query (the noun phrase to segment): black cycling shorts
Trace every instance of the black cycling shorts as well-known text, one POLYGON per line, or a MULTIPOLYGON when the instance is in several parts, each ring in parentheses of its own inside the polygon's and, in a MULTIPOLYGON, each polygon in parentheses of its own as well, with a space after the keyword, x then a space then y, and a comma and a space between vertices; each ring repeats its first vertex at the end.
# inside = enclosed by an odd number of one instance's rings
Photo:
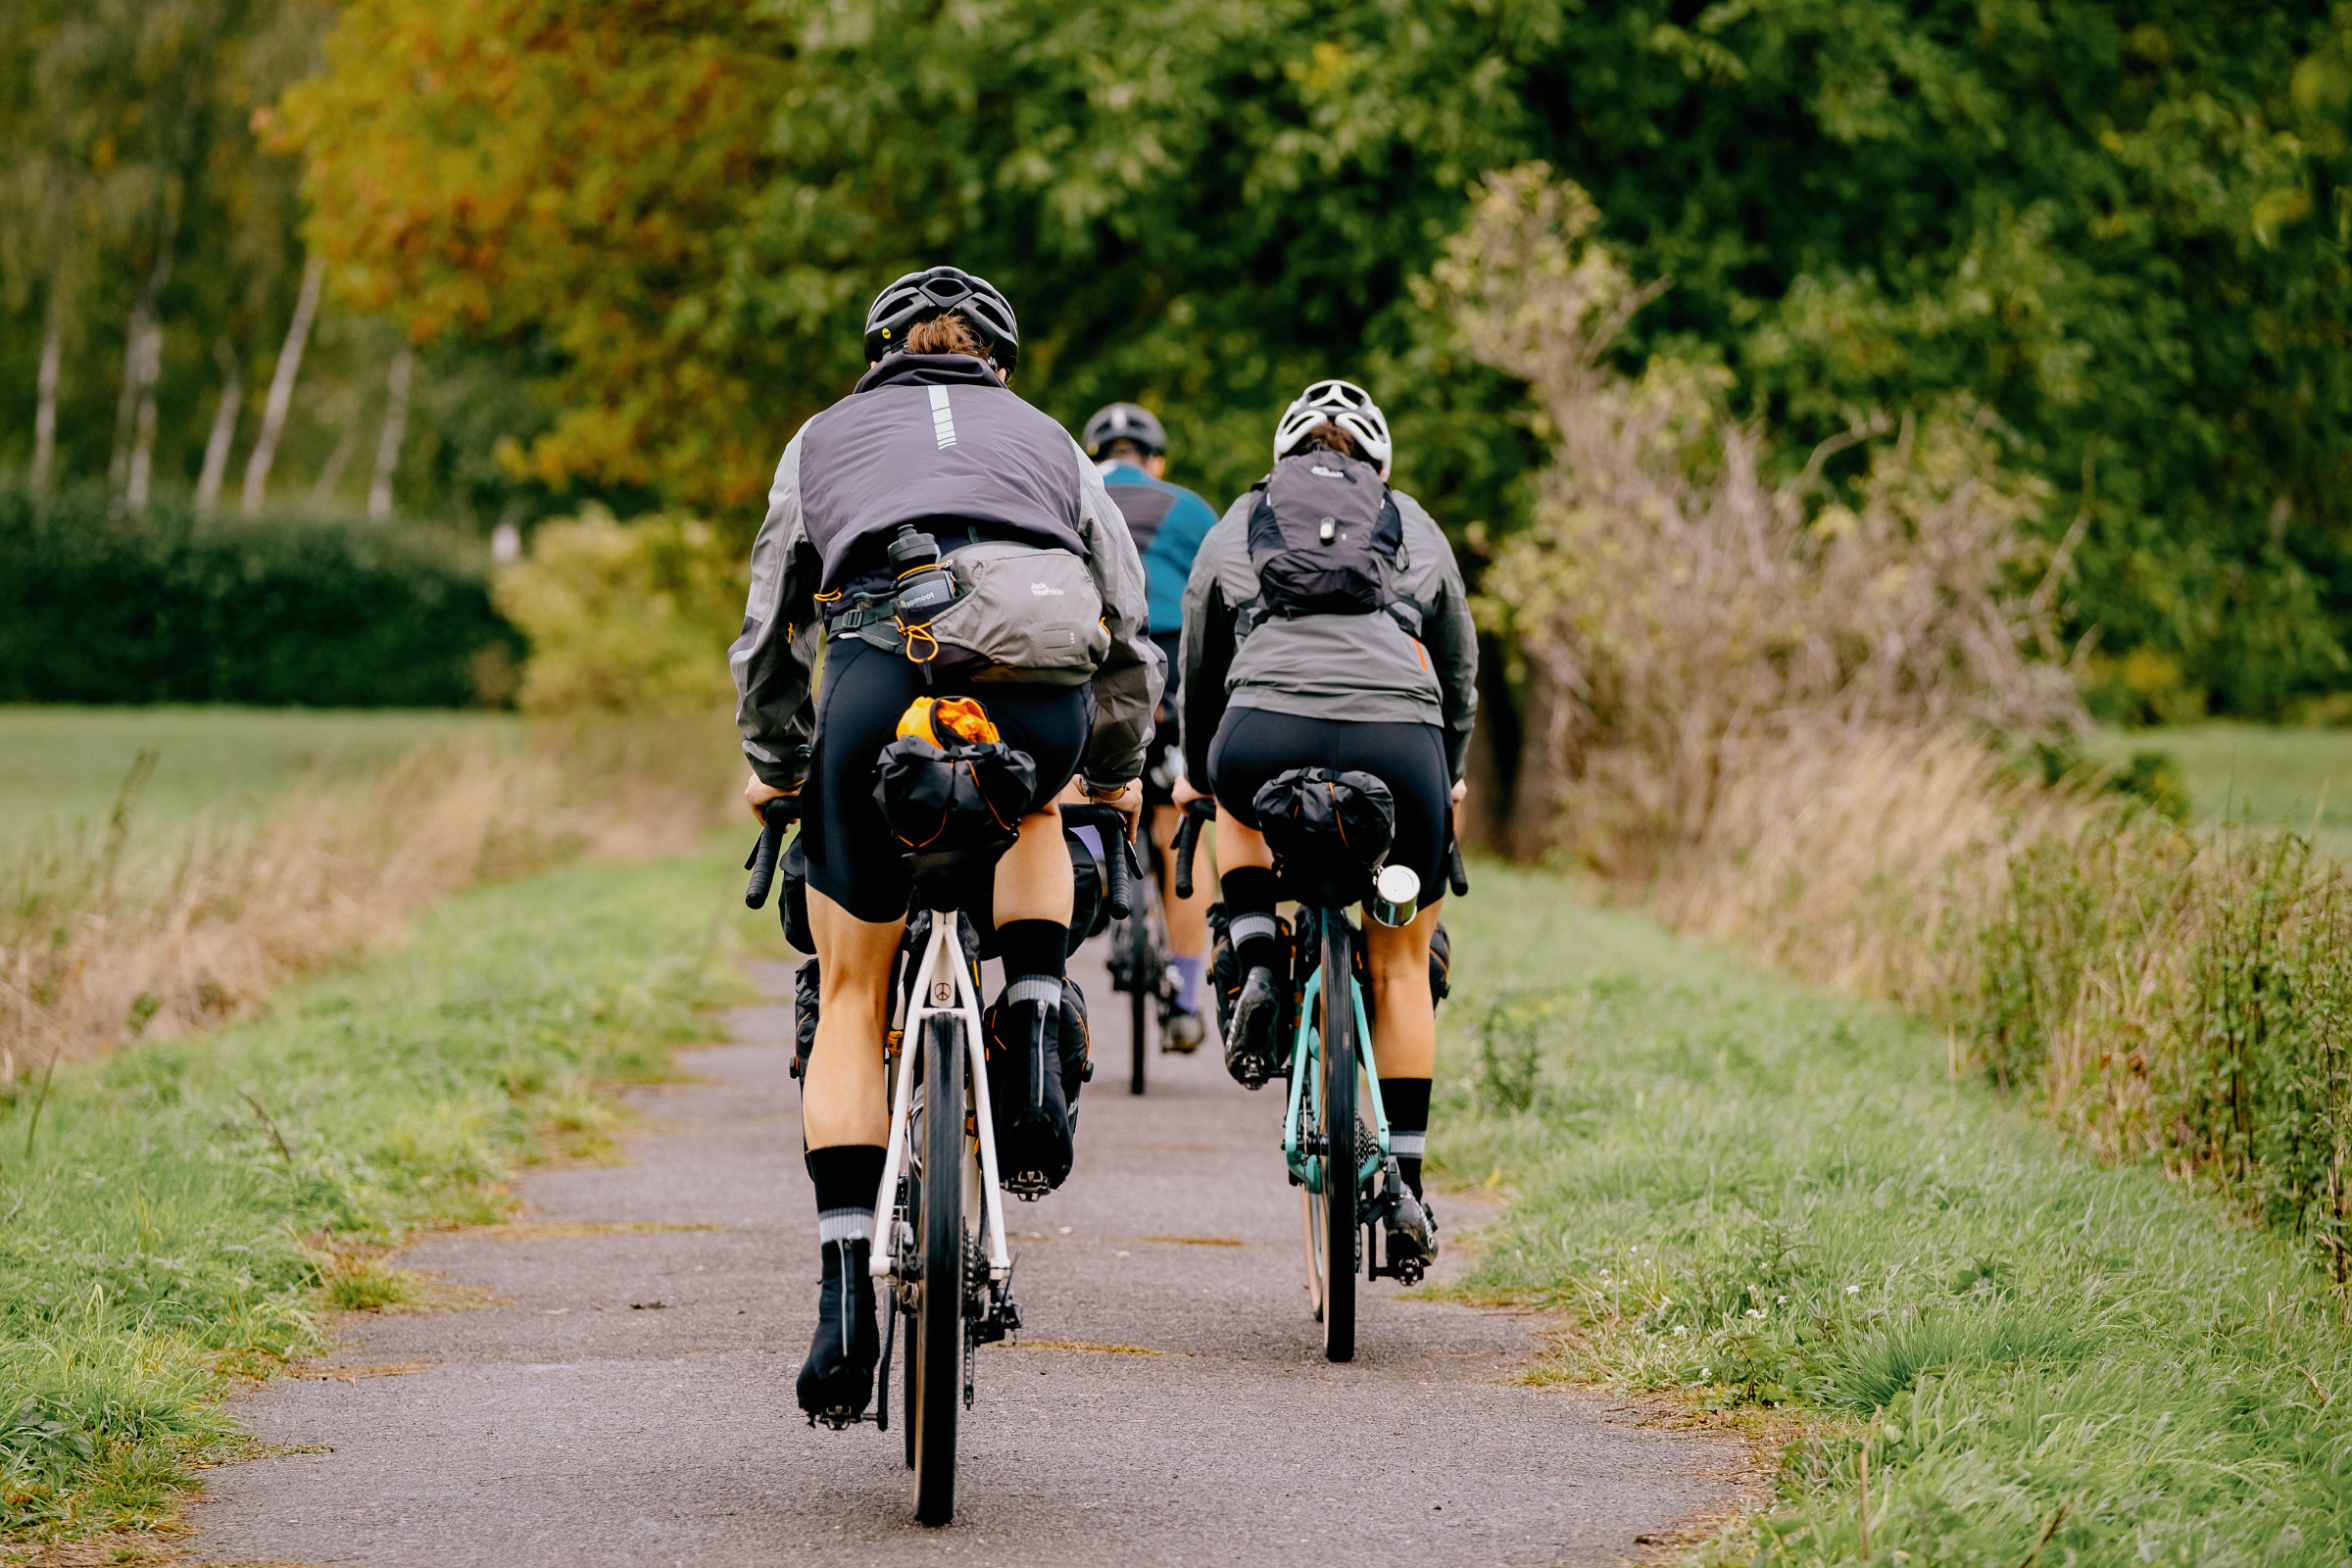
POLYGON ((1006 745, 1028 754, 1037 763, 1037 793, 1027 809, 1044 809, 1074 775, 1093 726, 1094 709, 1091 687, 943 680, 936 688, 925 687, 919 666, 898 654, 849 636, 827 642, 809 769, 800 806, 809 884, 859 920, 878 924, 906 914, 912 884, 902 846, 889 829, 873 797, 877 755, 895 738, 898 720, 918 696, 968 696, 980 701, 1006 745))
POLYGON ((1406 865, 1420 877, 1423 903, 1433 903, 1445 893, 1445 861, 1450 835, 1450 780, 1442 729, 1432 724, 1331 721, 1253 708, 1228 708, 1209 749, 1211 788, 1221 807, 1250 828, 1259 826, 1250 804, 1258 789, 1273 776, 1288 769, 1312 766, 1369 772, 1389 785, 1396 804, 1395 839, 1387 863, 1406 865))

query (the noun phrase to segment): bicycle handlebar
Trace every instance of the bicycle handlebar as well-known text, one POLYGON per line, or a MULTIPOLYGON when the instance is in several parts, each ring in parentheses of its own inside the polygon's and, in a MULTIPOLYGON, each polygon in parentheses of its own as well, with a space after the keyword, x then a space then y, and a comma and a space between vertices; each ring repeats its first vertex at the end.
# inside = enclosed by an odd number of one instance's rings
MULTIPOLYGON (((760 811, 762 826, 758 840, 744 866, 752 874, 745 895, 746 908, 757 910, 764 906, 772 886, 785 831, 795 817, 792 810, 772 810, 764 807, 760 811)), ((769 808, 780 804, 771 800, 769 808)))
POLYGON ((1126 919, 1130 912, 1130 879, 1141 879, 1143 872, 1126 815, 1112 806, 1063 804, 1059 809, 1066 826, 1094 827, 1103 838, 1106 852, 1115 841, 1118 850, 1105 855, 1105 898, 1112 919, 1126 919))
POLYGON ((1447 879, 1452 893, 1456 896, 1466 896, 1469 891, 1469 883, 1460 845, 1458 840, 1449 840, 1448 851, 1447 879))
POLYGON ((1175 890, 1178 898, 1189 900, 1194 896, 1194 858, 1202 824, 1215 818, 1216 805, 1212 798, 1200 798, 1187 803, 1175 837, 1176 868, 1175 890))

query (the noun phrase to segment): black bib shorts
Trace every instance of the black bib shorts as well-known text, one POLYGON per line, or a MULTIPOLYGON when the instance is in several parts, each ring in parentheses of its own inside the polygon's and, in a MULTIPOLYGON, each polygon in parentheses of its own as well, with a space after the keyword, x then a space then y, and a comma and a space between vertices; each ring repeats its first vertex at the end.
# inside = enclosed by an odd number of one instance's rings
POLYGON ((827 639, 809 768, 801 803, 802 837, 810 885, 862 922, 885 923, 906 914, 912 881, 902 851, 873 798, 877 757, 895 737, 899 719, 915 697, 964 696, 979 700, 1007 745, 1028 754, 1037 763, 1038 791, 1027 809, 1043 810, 1074 776, 1094 724, 1092 687, 945 680, 927 688, 920 667, 901 655, 847 636, 827 639))
POLYGON ((1288 769, 1312 766, 1367 772, 1385 781, 1395 798, 1396 820, 1388 863, 1407 866, 1420 877, 1423 904, 1435 903, 1446 892, 1446 858, 1450 840, 1450 781, 1442 730, 1437 725, 1326 720, 1251 708, 1228 707, 1209 750, 1210 787, 1220 805, 1246 826, 1259 827, 1250 803, 1259 788, 1275 775, 1288 769))

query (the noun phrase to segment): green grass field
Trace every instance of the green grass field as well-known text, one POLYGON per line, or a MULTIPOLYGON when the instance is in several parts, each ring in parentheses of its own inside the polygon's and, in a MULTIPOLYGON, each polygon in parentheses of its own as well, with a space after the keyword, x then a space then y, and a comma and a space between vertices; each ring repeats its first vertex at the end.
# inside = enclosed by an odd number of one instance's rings
POLYGON ((194 1458, 229 1440, 233 1421, 220 1403, 233 1377, 315 1344, 318 1311, 399 1298, 405 1283, 349 1249, 417 1227, 497 1217, 503 1204, 491 1184, 546 1147, 592 1153, 616 1120, 599 1085, 662 1076, 670 1047, 704 1032, 694 1007, 711 993, 714 915, 734 886, 723 858, 638 865, 588 864, 458 897, 427 917, 410 947, 354 971, 294 987, 267 1018, 206 1038, 132 1046, 106 1059, 62 1067, 49 1087, 26 1077, 0 1091, 0 1542, 142 1526, 169 1517, 194 1458))
POLYGON ((1942 1039, 1884 1010, 1775 981, 1632 914, 1587 908, 1555 878, 1481 866, 1474 897, 1449 909, 1458 991, 1445 1010, 1433 1153, 1454 1181, 1502 1180, 1516 1195, 1466 1290, 1471 1296, 1558 1306, 1569 1328, 1540 1375, 1682 1392, 1717 1408, 1788 1404, 1814 1428, 1788 1454, 1772 1512, 1708 1554, 1722 1564, 1837 1564, 1861 1558, 1857 1463, 1872 1418, 1870 1561, 1924 1565, 2341 1564, 2352 1547, 2352 1331, 2318 1270, 2283 1239, 2246 1229, 2216 1202, 2142 1169, 2102 1170, 1977 1081, 1948 1078, 1942 1039))
POLYGON ((0 706, 0 857, 43 837, 103 823, 142 747, 158 751, 156 769, 138 803, 134 819, 141 834, 171 830, 202 812, 247 813, 312 770, 352 771, 387 760, 418 743, 514 721, 485 713, 451 710, 326 710, 202 707, 115 708, 0 706))
POLYGON ((2243 816, 2262 826, 2284 825, 2313 836, 2320 846, 2338 856, 2352 855, 2352 730, 2275 727, 2219 722, 2134 731, 2101 729, 2084 750, 2094 760, 2121 767, 2138 751, 2162 751, 2178 763, 2197 821, 2243 816))

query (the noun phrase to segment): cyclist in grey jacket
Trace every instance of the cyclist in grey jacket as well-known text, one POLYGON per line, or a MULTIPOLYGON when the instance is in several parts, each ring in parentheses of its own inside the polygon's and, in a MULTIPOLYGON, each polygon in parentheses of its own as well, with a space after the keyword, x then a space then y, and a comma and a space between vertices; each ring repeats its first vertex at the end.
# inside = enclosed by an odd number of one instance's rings
POLYGON ((907 912, 912 874, 873 794, 878 758, 917 697, 973 699, 1002 742, 1034 760, 1037 783, 996 872, 993 920, 1007 984, 985 1021, 999 1154, 1006 1187, 1044 1192, 1066 1177, 1072 1157, 1070 1106, 1085 1052, 1082 1005, 1064 1006, 1074 878, 1054 803, 1075 775, 1089 798, 1137 813, 1144 749, 1162 682, 1160 654, 1151 643, 1145 575, 1121 513, 1068 432, 1005 386, 1019 346, 1012 311, 992 285, 950 267, 902 277, 876 298, 865 322, 870 368, 849 397, 807 421, 783 452, 755 549, 743 634, 729 651, 754 812, 796 811, 818 968, 819 1015, 803 1081, 804 1133, 818 1210, 822 1275, 818 1326, 798 1383, 802 1408, 839 1425, 870 1402, 879 1345, 868 1260, 888 1125, 885 1060, 889 979, 907 912), (942 552, 987 545, 964 561, 1004 561, 1010 600, 995 599, 982 582, 914 622, 887 549, 907 524, 933 537, 942 552), (976 663, 940 657, 959 637, 993 652, 976 663), (1004 542, 1063 554, 1003 553, 1004 542), (811 700, 821 641, 823 681, 811 700))
MULTIPOLYGON (((1389 862, 1411 867, 1428 897, 1413 921, 1395 929, 1367 917, 1364 932, 1374 1014, 1374 1061, 1400 1169, 1418 1199, 1435 1052, 1429 949, 1440 917, 1452 824, 1476 710, 1477 647, 1461 573, 1444 534, 1416 500, 1391 489, 1401 530, 1392 584, 1398 606, 1365 612, 1268 614, 1249 545, 1256 490, 1237 501, 1204 539, 1187 587, 1181 647, 1183 728, 1189 799, 1210 792, 1218 803, 1216 855, 1233 956, 1226 1065, 1252 1090, 1285 1068, 1288 963, 1280 946, 1274 864, 1250 806, 1257 789, 1280 771, 1311 766, 1367 771, 1388 783, 1397 813, 1389 862)), ((1393 445, 1385 417, 1366 392, 1343 380, 1310 385, 1278 423, 1275 459, 1330 451, 1389 474, 1393 445)), ((1390 1256, 1436 1251, 1424 1211, 1415 1208, 1390 1218, 1390 1256)))

